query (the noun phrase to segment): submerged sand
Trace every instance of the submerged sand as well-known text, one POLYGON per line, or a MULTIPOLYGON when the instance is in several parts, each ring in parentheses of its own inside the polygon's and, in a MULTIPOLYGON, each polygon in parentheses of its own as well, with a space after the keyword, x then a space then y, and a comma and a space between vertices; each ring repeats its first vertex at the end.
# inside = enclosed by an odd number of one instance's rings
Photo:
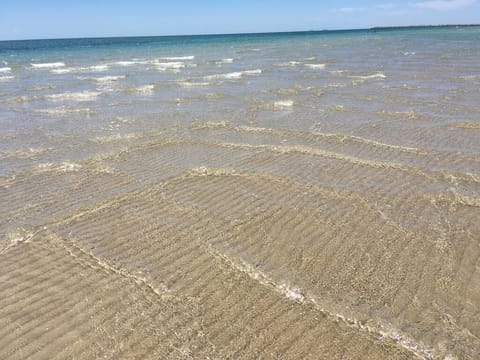
POLYGON ((392 145, 358 137, 288 131, 218 123, 195 123, 182 134, 166 131, 133 134, 129 136, 91 140, 110 146, 110 151, 77 162, 44 164, 1 181, 1 216, 9 230, 0 242, 0 359, 184 358, 207 359, 243 358, 286 359, 344 359, 475 358, 480 352, 480 218, 479 201, 480 179, 466 172, 436 171, 429 164, 478 164, 478 158, 392 145))

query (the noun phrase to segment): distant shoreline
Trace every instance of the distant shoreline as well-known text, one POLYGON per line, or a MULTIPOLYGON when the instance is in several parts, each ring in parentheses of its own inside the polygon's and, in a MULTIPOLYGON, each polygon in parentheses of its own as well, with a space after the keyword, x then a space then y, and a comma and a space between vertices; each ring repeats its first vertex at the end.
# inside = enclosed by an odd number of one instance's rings
POLYGON ((379 26, 370 28, 370 30, 387 30, 406 29, 416 29, 437 28, 441 28, 448 27, 446 28, 455 27, 480 27, 480 24, 447 24, 443 25, 418 25, 396 26, 379 26))
POLYGON ((109 36, 87 37, 48 38, 18 39, 0 40, 0 43, 17 42, 25 42, 51 40, 55 41, 76 40, 87 40, 96 39, 100 40, 111 39, 125 39, 136 38, 140 39, 157 38, 180 38, 203 37, 241 36, 258 35, 292 34, 325 33, 359 32, 364 32, 389 30, 430 29, 438 28, 475 27, 480 27, 480 24, 446 24, 444 25, 418 25, 396 26, 379 26, 368 28, 344 29, 326 29, 316 30, 312 29, 308 30, 259 32, 231 33, 180 34, 150 35, 139 35, 131 36, 119 35, 109 36))

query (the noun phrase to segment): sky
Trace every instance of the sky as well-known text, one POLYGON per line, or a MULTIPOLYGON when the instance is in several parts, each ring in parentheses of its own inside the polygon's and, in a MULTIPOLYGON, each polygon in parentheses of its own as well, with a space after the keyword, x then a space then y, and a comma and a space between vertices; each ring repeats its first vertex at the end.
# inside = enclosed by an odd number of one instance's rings
POLYGON ((0 40, 87 37, 161 35, 205 34, 228 33, 348 29, 367 28, 377 26, 398 26, 402 25, 480 23, 480 0, 413 0, 409 1, 389 0, 367 0, 363 1, 343 0, 207 0, 176 0, 170 1, 138 0, 134 1, 120 0, 0 0, 0 40))

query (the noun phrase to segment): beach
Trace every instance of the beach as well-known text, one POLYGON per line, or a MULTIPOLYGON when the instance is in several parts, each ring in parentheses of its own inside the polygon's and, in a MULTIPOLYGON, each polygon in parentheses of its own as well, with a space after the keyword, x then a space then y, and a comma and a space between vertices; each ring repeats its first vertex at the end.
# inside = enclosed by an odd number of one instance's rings
POLYGON ((479 27, 442 28, 175 37, 18 41, 0 42, 0 359, 148 359, 473 359, 480 357, 480 176, 479 27))

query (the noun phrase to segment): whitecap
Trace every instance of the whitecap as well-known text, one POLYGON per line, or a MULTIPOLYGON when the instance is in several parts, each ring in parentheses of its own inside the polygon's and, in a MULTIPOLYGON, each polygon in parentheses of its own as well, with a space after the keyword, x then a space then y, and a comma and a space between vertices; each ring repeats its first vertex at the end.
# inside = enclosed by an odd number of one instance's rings
POLYGON ((51 63, 33 63, 31 64, 32 68, 40 69, 45 68, 55 68, 64 67, 66 63, 62 62, 53 62, 51 63))
POLYGON ((127 78, 126 77, 125 75, 119 75, 115 76, 110 76, 98 77, 90 78, 90 80, 91 80, 98 83, 109 83, 123 79, 127 78))
POLYGON ((75 70, 72 68, 61 68, 59 69, 54 69, 50 70, 51 73, 56 74, 64 74, 73 72, 75 70))
POLYGON ((141 93, 146 94, 152 93, 154 89, 154 85, 150 84, 148 85, 146 85, 138 87, 135 88, 134 91, 137 92, 141 93))
POLYGON ((182 81, 177 81, 179 82, 175 82, 180 86, 185 87, 201 87, 208 86, 211 84, 208 82, 200 82, 182 81))
POLYGON ((257 75, 262 73, 262 70, 258 69, 254 70, 248 70, 236 72, 221 74, 217 74, 206 76, 204 78, 205 80, 220 79, 229 79, 227 80, 239 79, 243 77, 245 75, 257 75))
POLYGON ((381 73, 377 73, 375 74, 363 76, 352 76, 350 77, 354 79, 365 80, 384 80, 388 77, 385 74, 381 73))
POLYGON ((172 70, 180 69, 185 67, 186 66, 184 62, 155 62, 154 64, 157 68, 157 69, 161 71, 172 70))
POLYGON ((52 69, 50 72, 54 74, 78 73, 99 72, 107 71, 109 67, 107 66, 109 65, 95 65, 91 66, 83 67, 72 68, 74 67, 66 68, 52 69))
POLYGON ((233 63, 234 59, 232 58, 226 58, 215 62, 216 65, 220 65, 233 63))
POLYGON ((14 79, 14 76, 0 76, 0 81, 6 81, 14 79))
POLYGON ((0 68, 0 73, 11 72, 11 68, 9 67, 4 67, 0 68))
POLYGON ((71 92, 48 95, 44 96, 47 100, 56 101, 73 100, 71 101, 92 101, 96 99, 101 93, 100 92, 84 91, 82 92, 71 92))
POLYGON ((103 65, 95 65, 83 67, 76 68, 75 67, 74 72, 103 72, 108 70, 109 68, 109 66, 105 64, 101 64, 103 65))
POLYGON ((327 64, 305 64, 305 66, 311 69, 325 69, 326 65, 327 64))
POLYGON ((204 78, 205 80, 224 79, 240 79, 242 76, 242 72, 235 72, 231 73, 221 74, 217 74, 206 76, 204 78))
POLYGON ((112 63, 112 65, 125 66, 129 66, 143 64, 145 64, 149 63, 147 61, 139 60, 132 60, 130 61, 119 61, 112 63))
POLYGON ((91 66, 82 68, 81 69, 86 71, 99 72, 107 71, 109 67, 107 66, 109 65, 95 65, 91 66))
POLYGON ((37 111, 35 112, 51 115, 57 115, 78 114, 91 114, 95 112, 89 108, 68 108, 61 106, 63 107, 58 107, 52 108, 35 110, 37 111))
POLYGON ((43 163, 38 165, 38 169, 45 171, 53 170, 65 172, 72 172, 80 170, 83 167, 79 164, 67 162, 64 162, 59 164, 49 163, 43 163))
POLYGON ((181 56, 179 57, 163 57, 159 58, 162 60, 169 61, 185 61, 192 60, 196 57, 194 56, 181 56))
POLYGON ((274 102, 273 105, 276 108, 285 108, 292 107, 294 105, 294 101, 292 100, 279 100, 274 102))
POLYGON ((286 62, 274 64, 279 67, 280 67, 297 66, 301 64, 299 61, 290 61, 286 62))
POLYGON ((245 75, 257 75, 262 73, 262 70, 258 69, 254 70, 246 70, 242 72, 245 75))

